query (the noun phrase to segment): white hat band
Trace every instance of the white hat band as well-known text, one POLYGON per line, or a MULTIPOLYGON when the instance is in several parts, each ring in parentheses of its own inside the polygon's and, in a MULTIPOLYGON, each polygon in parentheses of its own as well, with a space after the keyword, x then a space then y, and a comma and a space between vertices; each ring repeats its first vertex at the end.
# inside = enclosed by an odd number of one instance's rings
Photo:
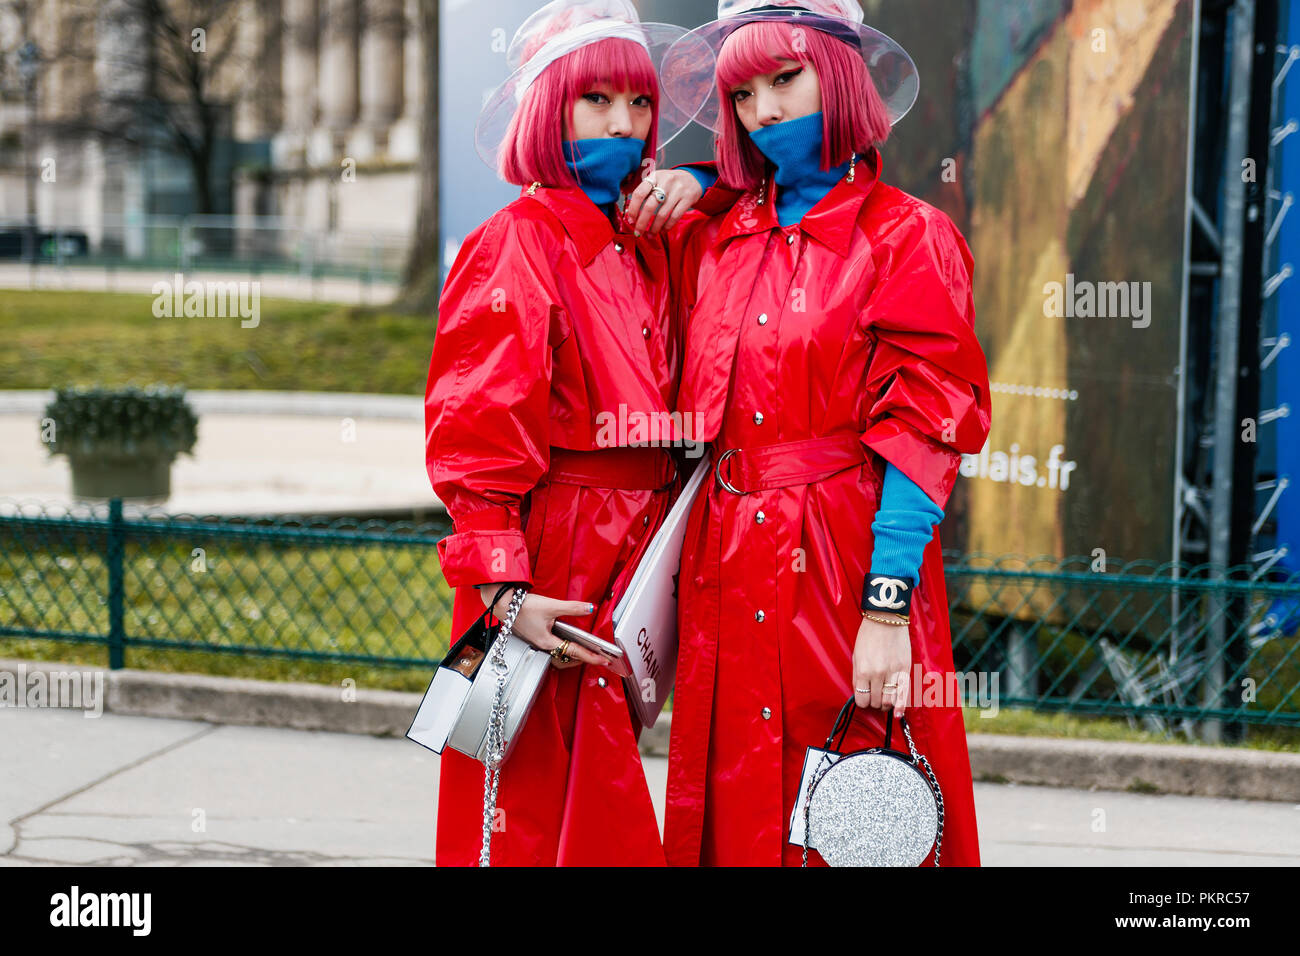
POLYGON ((591 20, 557 34, 546 41, 521 69, 521 75, 515 89, 515 101, 520 104, 525 94, 540 73, 554 61, 595 39, 616 38, 632 40, 649 51, 644 35, 638 24, 607 20, 591 20))

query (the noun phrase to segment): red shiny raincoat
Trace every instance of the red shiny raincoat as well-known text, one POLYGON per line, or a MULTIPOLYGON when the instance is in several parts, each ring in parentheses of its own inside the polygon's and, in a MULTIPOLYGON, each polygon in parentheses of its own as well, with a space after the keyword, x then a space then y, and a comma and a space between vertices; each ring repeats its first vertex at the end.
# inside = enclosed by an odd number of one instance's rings
MULTIPOLYGON (((484 610, 473 584, 524 580, 540 595, 595 604, 594 616, 564 619, 609 639, 611 612, 641 552, 666 514, 681 484, 663 447, 615 448, 612 444, 681 437, 676 428, 666 433, 680 369, 680 337, 674 332, 667 242, 660 238, 616 234, 610 222, 579 188, 541 188, 525 193, 467 237, 444 285, 426 395, 426 459, 432 484, 454 521, 455 532, 438 545, 443 572, 454 593, 453 640, 484 610)), ((493 865, 664 865, 663 848, 637 745, 639 729, 625 701, 622 681, 605 668, 550 668, 539 698, 502 770, 492 854, 493 865)), ((436 856, 437 865, 474 865, 481 845, 484 767, 480 762, 447 748, 441 758, 436 856)))
MULTIPOLYGON (((689 315, 679 410, 693 413, 695 439, 713 441, 714 457, 731 448, 744 451, 725 465, 735 488, 764 487, 738 496, 711 480, 696 502, 686 530, 679 597, 680 649, 674 702, 664 843, 669 865, 799 865, 802 851, 786 838, 807 746, 822 746, 841 706, 852 694, 852 653, 861 620, 860 599, 874 544, 870 526, 880 501, 886 459, 941 505, 947 504, 963 453, 978 453, 990 427, 987 363, 973 330, 972 259, 964 238, 943 212, 879 180, 881 158, 875 150, 795 225, 779 225, 770 179, 765 203, 753 192, 693 233, 686 247, 684 306, 689 315), (760 449, 809 439, 823 449, 817 456, 793 446, 760 449)), ((951 699, 943 706, 909 706, 906 712, 918 748, 930 759, 943 793, 945 812, 941 865, 979 865, 972 782, 961 708, 951 699)), ((912 662, 929 675, 954 671, 939 539, 937 530, 926 548, 911 611, 912 662)), ((885 711, 858 711, 843 751, 882 745, 885 711)), ((906 750, 896 727, 892 746, 906 750)))

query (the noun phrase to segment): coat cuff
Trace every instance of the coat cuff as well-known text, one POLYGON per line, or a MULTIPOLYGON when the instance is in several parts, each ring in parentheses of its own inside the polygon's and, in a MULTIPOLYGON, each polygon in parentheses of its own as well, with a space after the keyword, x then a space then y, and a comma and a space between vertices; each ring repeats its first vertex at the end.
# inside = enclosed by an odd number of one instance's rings
POLYGON ((529 557, 523 534, 520 530, 468 530, 453 534, 439 541, 437 547, 443 574, 449 586, 457 587, 488 583, 520 582, 531 586, 532 580, 529 557))
POLYGON ((941 509, 945 508, 961 466, 961 454, 950 447, 927 437, 898 418, 889 416, 876 421, 862 436, 863 443, 903 473, 941 509))

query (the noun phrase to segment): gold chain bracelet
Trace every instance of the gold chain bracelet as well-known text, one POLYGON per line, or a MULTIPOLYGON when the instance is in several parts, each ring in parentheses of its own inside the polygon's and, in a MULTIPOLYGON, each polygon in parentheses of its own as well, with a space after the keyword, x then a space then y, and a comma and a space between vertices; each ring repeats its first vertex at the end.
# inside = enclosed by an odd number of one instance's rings
POLYGON ((880 623, 901 626, 907 626, 910 622, 910 618, 905 617, 901 620, 893 620, 880 617, 864 611, 863 617, 880 623))

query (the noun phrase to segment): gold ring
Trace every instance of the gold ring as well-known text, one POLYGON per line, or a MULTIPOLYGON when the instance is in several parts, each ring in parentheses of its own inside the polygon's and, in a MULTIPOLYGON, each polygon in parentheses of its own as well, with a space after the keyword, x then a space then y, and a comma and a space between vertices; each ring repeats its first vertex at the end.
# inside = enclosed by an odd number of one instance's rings
POLYGON ((565 638, 561 644, 551 650, 550 655, 560 663, 568 663, 573 660, 568 654, 568 648, 571 642, 565 638))
POLYGON ((894 682, 886 683, 882 685, 884 689, 897 688, 898 684, 894 682))

